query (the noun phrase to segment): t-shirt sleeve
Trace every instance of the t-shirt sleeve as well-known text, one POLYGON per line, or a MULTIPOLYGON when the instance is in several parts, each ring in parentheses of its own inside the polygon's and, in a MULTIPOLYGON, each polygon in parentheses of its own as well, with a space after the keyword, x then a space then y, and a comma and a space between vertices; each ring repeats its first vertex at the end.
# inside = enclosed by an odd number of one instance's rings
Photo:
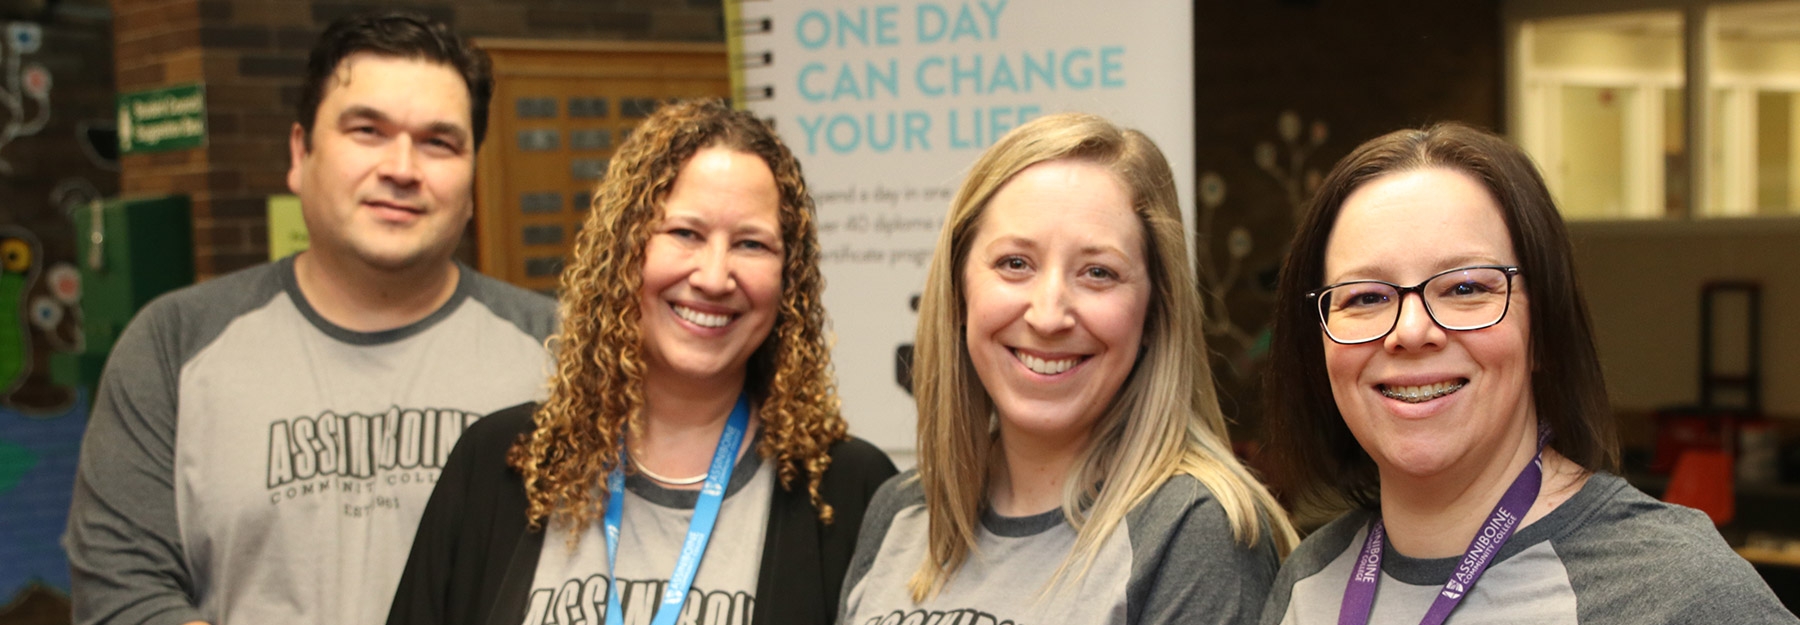
POLYGON ((1234 536, 1224 509, 1198 481, 1184 475, 1173 479, 1127 517, 1132 539, 1132 578, 1128 592, 1128 622, 1140 625, 1164 625, 1212 623, 1256 623, 1277 570, 1277 555, 1267 523, 1262 523, 1257 543, 1248 546, 1234 536))
POLYGON ((1261 625, 1279 625, 1287 613, 1294 588, 1299 580, 1316 572, 1317 567, 1307 566, 1314 558, 1296 558, 1297 549, 1280 568, 1269 589, 1259 620, 1261 625))
POLYGON ((1678 607, 1677 613, 1662 622, 1674 624, 1711 622, 1753 625, 1794 625, 1800 622, 1792 612, 1788 611, 1749 564, 1735 555, 1716 554, 1709 565, 1701 567, 1703 571, 1710 568, 1714 574, 1702 573, 1696 576, 1700 583, 1678 586, 1675 592, 1677 600, 1670 602, 1678 607), (1738 557, 1738 563, 1729 562, 1729 557, 1738 557))
POLYGON ((856 548, 843 582, 836 621, 843 624, 849 615, 851 593, 871 569, 895 517, 899 511, 917 502, 918 483, 913 481, 916 471, 907 471, 886 480, 876 492, 865 513, 856 548))
POLYGON ((174 491, 174 465, 180 356, 178 312, 166 297, 146 308, 127 328, 112 350, 96 390, 95 400, 83 440, 64 542, 70 564, 73 622, 80 625, 108 624, 161 625, 207 620, 195 604, 195 585, 180 538, 174 491))
MULTIPOLYGON (((820 529, 824 537, 820 542, 821 572, 825 576, 820 582, 830 587, 825 594, 822 616, 828 617, 841 601, 842 582, 860 547, 858 539, 871 505, 884 483, 898 472, 887 455, 866 441, 852 438, 834 445, 831 452, 831 465, 825 477, 831 482, 820 489, 833 509, 834 518, 831 525, 820 529)), ((804 491, 804 485, 796 483, 795 489, 804 491)))
MULTIPOLYGON (((1350 512, 1315 531, 1299 544, 1282 564, 1270 588, 1260 619, 1261 625, 1278 625, 1283 622, 1295 599, 1294 592, 1300 582, 1318 574, 1347 548, 1354 535, 1367 524, 1368 515, 1360 512, 1350 512)), ((1343 585, 1340 581, 1327 586, 1341 591, 1343 585)), ((1341 599, 1341 595, 1334 595, 1326 599, 1333 601, 1341 599)))
POLYGON ((1750 564, 1730 549, 1704 513, 1651 500, 1632 492, 1604 512, 1607 516, 1586 524, 1578 533, 1556 544, 1580 598, 1580 620, 1644 623, 1719 623, 1792 625, 1800 622, 1782 604, 1750 564))
POLYGON ((484 305, 496 315, 510 323, 520 331, 540 343, 559 329, 556 301, 546 295, 521 288, 479 273, 473 269, 459 264, 459 269, 464 280, 463 286, 472 298, 484 305))

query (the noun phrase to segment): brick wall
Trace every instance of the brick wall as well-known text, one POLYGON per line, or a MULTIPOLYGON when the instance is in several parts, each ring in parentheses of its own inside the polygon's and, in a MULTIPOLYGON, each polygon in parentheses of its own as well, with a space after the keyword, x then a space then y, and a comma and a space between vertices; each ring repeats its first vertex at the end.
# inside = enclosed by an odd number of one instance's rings
POLYGON ((423 0, 401 3, 283 0, 114 0, 118 90, 130 91, 195 82, 206 83, 209 138, 206 147, 184 152, 128 156, 122 164, 124 192, 183 192, 194 198, 196 268, 203 279, 261 262, 268 257, 264 202, 269 195, 287 193, 285 178, 288 162, 286 140, 294 115, 307 53, 321 29, 335 18, 375 6, 407 8, 441 19, 468 36, 552 39, 723 41, 721 5, 715 0, 423 0))
MULTIPOLYGON (((63 0, 53 12, 0 13, 0 25, 34 25, 42 33, 39 49, 21 54, 0 43, 0 51, 16 58, 19 70, 40 65, 51 77, 46 108, 27 95, 20 96, 21 115, 16 119, 10 110, 0 109, 0 124, 20 123, 20 135, 0 145, 0 224, 21 225, 37 234, 49 260, 64 261, 75 258, 73 226, 66 212, 67 206, 118 193, 118 178, 112 162, 94 153, 83 131, 88 126, 110 125, 114 111, 108 12, 104 0, 63 0), (29 127, 42 124, 34 133, 29 127)), ((18 85, 1 76, 0 85, 18 85)))
MULTIPOLYGON (((1244 260, 1244 283, 1229 286, 1229 316, 1253 336, 1270 303, 1253 282, 1272 270, 1291 225, 1287 207, 1286 191, 1251 158, 1258 143, 1279 139, 1275 122, 1282 111, 1296 111, 1304 124, 1325 121, 1329 137, 1306 162, 1324 169, 1356 143, 1389 129, 1440 119, 1461 119, 1489 126, 1500 123, 1500 31, 1497 0, 1440 3, 1262 0, 1250 2, 1195 3, 1199 170, 1216 172, 1227 182, 1228 198, 1211 233, 1213 252, 1225 254, 1231 229, 1243 225, 1259 243, 1244 260)), ((189 152, 127 157, 122 166, 124 192, 185 192, 195 199, 197 266, 202 276, 216 275, 266 259, 265 197, 285 191, 285 138, 307 49, 325 22, 372 4, 326 0, 114 0, 117 88, 133 90, 194 82, 207 83, 210 145, 189 152)), ((722 41, 719 0, 417 0, 387 5, 414 9, 443 19, 472 36, 572 39, 722 41)))

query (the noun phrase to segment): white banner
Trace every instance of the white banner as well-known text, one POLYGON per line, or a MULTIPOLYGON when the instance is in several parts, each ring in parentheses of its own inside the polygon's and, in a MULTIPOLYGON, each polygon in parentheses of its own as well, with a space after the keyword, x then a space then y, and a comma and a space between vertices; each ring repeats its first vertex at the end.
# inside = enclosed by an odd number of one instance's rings
POLYGON ((915 405, 900 382, 896 354, 912 345, 917 314, 912 310, 949 203, 969 165, 996 137, 1032 118, 1056 111, 1088 111, 1145 132, 1163 149, 1175 171, 1184 214, 1192 224, 1194 155, 1192 9, 1188 2, 1133 0, 1033 2, 1025 0, 846 2, 831 0, 772 0, 743 2, 727 0, 739 102, 770 120, 800 160, 818 208, 828 311, 835 335, 834 359, 844 410, 853 432, 905 460, 915 448, 915 405))

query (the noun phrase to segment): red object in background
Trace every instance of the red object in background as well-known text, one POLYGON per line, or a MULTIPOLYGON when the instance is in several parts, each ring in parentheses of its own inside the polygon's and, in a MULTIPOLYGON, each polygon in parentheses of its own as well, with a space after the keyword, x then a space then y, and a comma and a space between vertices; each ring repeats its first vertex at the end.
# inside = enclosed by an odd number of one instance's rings
POLYGON ((1730 454, 1721 450, 1690 449, 1680 454, 1663 497, 1664 501, 1697 509, 1707 514, 1717 527, 1732 521, 1735 515, 1735 491, 1734 464, 1730 454))
POLYGON ((1737 417, 1729 414, 1713 413, 1673 413, 1665 412, 1657 415, 1657 433, 1654 454, 1649 469, 1656 474, 1669 474, 1675 467, 1683 453, 1692 450, 1731 451, 1729 444, 1736 430, 1737 417))

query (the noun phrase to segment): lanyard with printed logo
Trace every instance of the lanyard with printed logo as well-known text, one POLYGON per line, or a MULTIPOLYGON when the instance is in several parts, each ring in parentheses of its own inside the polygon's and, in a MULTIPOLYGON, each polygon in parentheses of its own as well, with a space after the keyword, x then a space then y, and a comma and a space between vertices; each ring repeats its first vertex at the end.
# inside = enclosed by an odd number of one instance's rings
MULTIPOLYGON (((695 506, 686 537, 674 570, 671 574, 656 611, 653 625, 672 625, 678 617, 708 543, 748 424, 749 404, 747 394, 741 393, 721 435, 695 506)), ((608 574, 613 582, 607 584, 606 625, 622 625, 622 613, 617 591, 615 567, 624 498, 624 465, 629 457, 622 449, 619 463, 608 477, 609 500, 604 515, 604 526, 608 557, 608 574)))
MULTIPOLYGON (((1496 553, 1507 542, 1537 498, 1542 481, 1542 451, 1550 436, 1550 430, 1540 423, 1537 454, 1506 491, 1476 535, 1458 565, 1437 595, 1422 621, 1422 625, 1442 625, 1487 567, 1496 553)), ((1385 525, 1378 517, 1371 525, 1364 544, 1353 565, 1340 610, 1339 625, 1364 625, 1368 623, 1381 573, 1381 563, 1385 538, 1385 525)))

